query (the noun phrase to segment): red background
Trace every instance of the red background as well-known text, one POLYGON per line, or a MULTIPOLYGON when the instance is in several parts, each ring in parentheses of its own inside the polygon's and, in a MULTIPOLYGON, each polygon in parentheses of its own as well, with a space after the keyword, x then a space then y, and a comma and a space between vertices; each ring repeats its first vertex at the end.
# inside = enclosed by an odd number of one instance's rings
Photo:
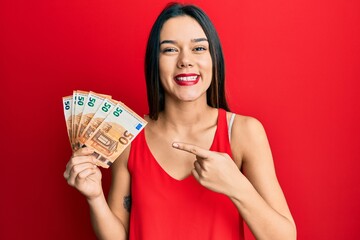
MULTIPOLYGON (((359 189, 360 121, 360 56, 360 2, 356 0, 314 0, 214 1, 193 1, 203 8, 213 20, 222 41, 226 62, 228 99, 233 112, 257 117, 265 126, 273 152, 277 173, 298 227, 298 239, 359 239, 360 193, 359 189)), ((93 239, 86 201, 79 193, 67 185, 62 175, 71 152, 67 137, 62 107, 61 97, 72 94, 73 89, 89 90, 112 95, 140 114, 147 113, 146 95, 143 73, 143 61, 147 35, 156 16, 165 5, 166 1, 132 1, 58 0, 46 1, 2 0, 0 4, 0 63, 1 95, 1 158, 0 239, 93 239)), ((104 170, 104 188, 108 190, 110 170, 104 170)))

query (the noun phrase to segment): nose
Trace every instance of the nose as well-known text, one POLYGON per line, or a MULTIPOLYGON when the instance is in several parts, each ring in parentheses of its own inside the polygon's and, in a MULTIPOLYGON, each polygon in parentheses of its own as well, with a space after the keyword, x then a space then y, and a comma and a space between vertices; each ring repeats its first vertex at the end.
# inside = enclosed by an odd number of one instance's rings
POLYGON ((191 54, 184 51, 182 51, 179 55, 178 63, 177 64, 179 68, 184 68, 191 67, 193 66, 193 62, 191 58, 191 54))

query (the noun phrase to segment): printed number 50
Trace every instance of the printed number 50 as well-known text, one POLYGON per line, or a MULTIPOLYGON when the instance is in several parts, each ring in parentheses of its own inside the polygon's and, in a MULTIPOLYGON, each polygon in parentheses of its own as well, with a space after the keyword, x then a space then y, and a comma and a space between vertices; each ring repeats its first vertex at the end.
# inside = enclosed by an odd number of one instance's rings
POLYGON ((127 145, 129 141, 131 141, 134 136, 134 135, 130 133, 126 130, 123 134, 124 135, 119 138, 119 142, 124 145, 127 145))

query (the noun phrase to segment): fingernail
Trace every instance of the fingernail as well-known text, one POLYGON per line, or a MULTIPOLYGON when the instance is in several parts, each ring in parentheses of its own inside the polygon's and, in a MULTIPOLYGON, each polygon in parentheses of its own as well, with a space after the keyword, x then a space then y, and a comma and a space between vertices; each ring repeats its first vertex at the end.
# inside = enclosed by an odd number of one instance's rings
POLYGON ((173 143, 172 146, 176 148, 180 147, 179 146, 179 144, 177 143, 173 143))

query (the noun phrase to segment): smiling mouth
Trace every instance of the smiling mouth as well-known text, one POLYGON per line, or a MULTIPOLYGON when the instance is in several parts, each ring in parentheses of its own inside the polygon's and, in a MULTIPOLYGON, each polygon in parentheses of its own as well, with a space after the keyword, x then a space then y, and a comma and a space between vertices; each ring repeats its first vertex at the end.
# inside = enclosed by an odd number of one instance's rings
POLYGON ((181 81, 195 81, 196 80, 198 76, 196 74, 195 76, 181 77, 176 77, 176 80, 181 81))
POLYGON ((200 75, 193 74, 189 75, 185 74, 176 75, 174 79, 177 84, 181 86, 189 86, 194 85, 199 81, 200 77, 200 75))

